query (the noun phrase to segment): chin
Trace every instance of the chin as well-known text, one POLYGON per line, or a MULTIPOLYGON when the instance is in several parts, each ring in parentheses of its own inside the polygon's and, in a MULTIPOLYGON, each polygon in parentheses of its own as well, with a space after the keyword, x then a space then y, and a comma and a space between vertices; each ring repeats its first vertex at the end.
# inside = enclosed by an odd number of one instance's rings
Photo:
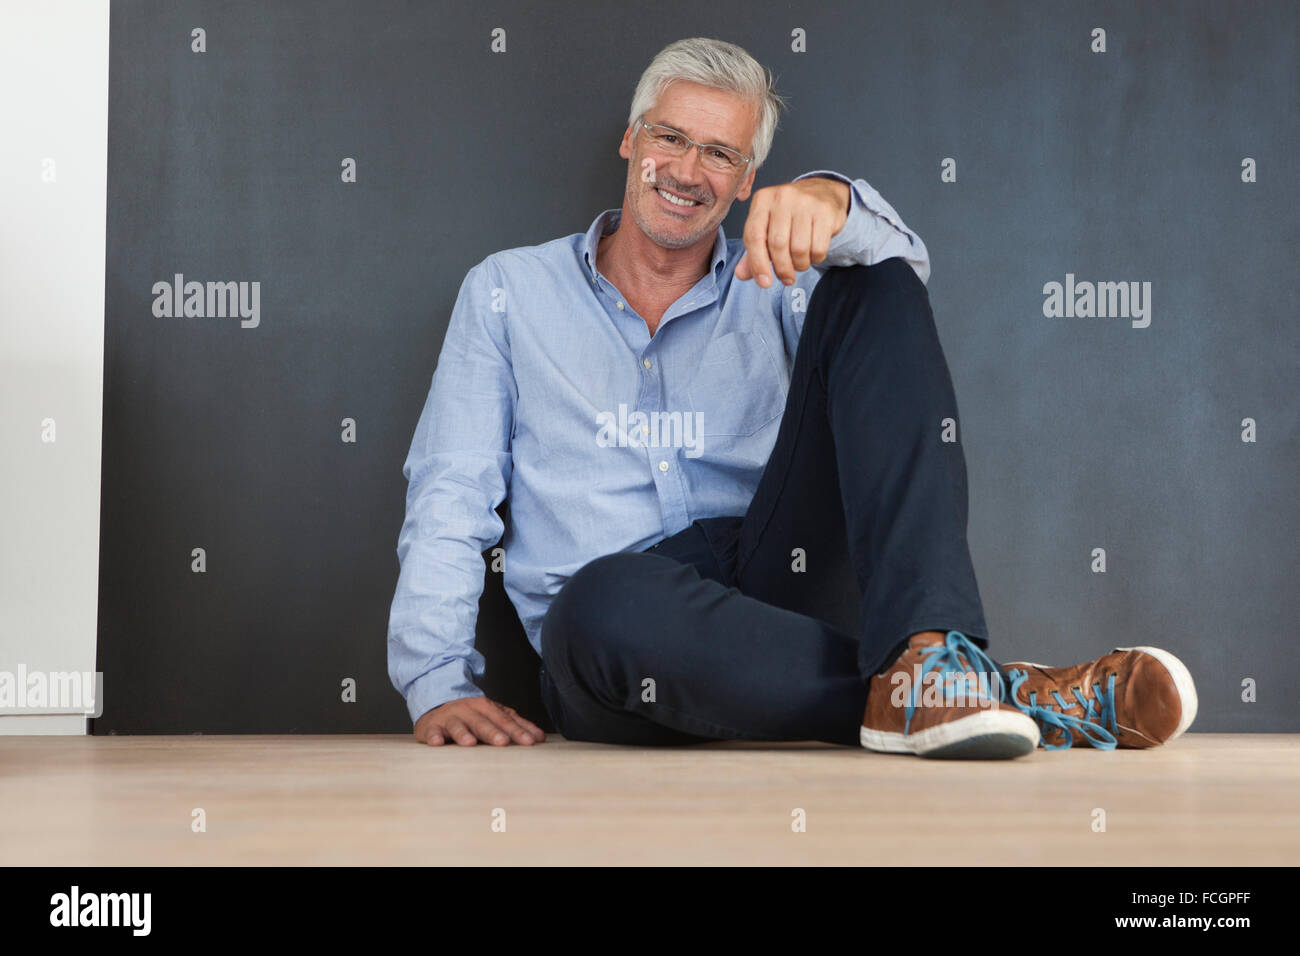
POLYGON ((693 231, 686 234, 675 232, 660 231, 652 237, 658 244, 667 248, 686 248, 698 242, 705 233, 693 231))

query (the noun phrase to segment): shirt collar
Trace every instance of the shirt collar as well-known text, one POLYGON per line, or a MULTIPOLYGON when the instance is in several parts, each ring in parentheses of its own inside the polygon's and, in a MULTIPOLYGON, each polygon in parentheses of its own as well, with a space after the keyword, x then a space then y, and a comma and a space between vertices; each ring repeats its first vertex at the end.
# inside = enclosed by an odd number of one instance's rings
MULTIPOLYGON (((622 208, 612 208, 604 211, 598 215, 586 232, 583 248, 583 256, 590 278, 594 281, 597 274, 596 269, 597 248, 601 237, 615 231, 619 226, 622 212, 622 208)), ((715 240, 712 257, 712 275, 715 282, 727 261, 727 242, 724 229, 720 223, 715 240)))

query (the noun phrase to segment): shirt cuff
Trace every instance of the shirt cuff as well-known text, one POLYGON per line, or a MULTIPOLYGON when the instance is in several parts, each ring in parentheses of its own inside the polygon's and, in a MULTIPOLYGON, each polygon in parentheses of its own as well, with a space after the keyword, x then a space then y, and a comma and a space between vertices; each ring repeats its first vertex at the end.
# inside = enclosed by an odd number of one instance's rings
MULTIPOLYGON (((795 176, 794 181, 815 177, 831 178, 849 185, 851 189, 851 207, 848 215, 852 217, 854 212, 868 212, 888 223, 898 234, 911 241, 917 238, 911 231, 906 228, 897 212, 883 197, 880 193, 863 180, 854 180, 841 173, 830 170, 816 170, 795 176)), ((842 233, 850 227, 847 219, 842 233)))
POLYGON ((469 662, 457 660, 430 671, 413 681, 407 690, 406 701, 413 726, 423 714, 444 703, 461 698, 486 696, 474 685, 469 662))
POLYGON ((844 265, 856 263, 873 264, 895 256, 907 259, 924 283, 928 280, 930 270, 928 252, 922 240, 907 227, 895 209, 865 179, 853 179, 836 171, 821 169, 798 175, 793 181, 814 177, 830 178, 848 184, 851 191, 851 207, 843 227, 831 240, 824 266, 844 265))

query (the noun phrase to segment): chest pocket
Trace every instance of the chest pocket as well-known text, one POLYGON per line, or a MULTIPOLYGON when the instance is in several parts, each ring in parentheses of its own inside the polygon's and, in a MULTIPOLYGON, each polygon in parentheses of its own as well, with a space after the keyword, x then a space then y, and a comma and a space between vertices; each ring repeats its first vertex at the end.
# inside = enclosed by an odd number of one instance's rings
POLYGON ((786 398, 786 382, 760 335, 752 332, 738 331, 717 338, 708 345, 689 388, 692 409, 701 414, 701 434, 705 436, 745 436, 753 434, 783 414, 786 398))

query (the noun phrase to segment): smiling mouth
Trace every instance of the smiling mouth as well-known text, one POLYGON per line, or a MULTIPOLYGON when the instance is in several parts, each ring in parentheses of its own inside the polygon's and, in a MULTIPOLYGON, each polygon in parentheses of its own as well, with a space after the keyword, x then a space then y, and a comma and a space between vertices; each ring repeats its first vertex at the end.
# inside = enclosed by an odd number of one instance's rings
POLYGON ((661 187, 655 187, 654 190, 658 196, 671 206, 682 211, 687 211, 703 205, 699 200, 689 199, 678 196, 661 187))

